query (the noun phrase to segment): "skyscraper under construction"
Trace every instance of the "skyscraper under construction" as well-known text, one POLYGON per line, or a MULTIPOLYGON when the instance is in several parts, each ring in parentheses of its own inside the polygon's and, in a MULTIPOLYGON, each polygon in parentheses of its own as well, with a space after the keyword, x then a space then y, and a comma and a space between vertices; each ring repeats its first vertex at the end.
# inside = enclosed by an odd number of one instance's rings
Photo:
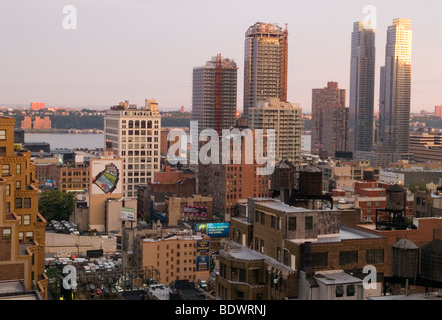
POLYGON ((247 118, 249 108, 256 107, 257 102, 265 101, 269 98, 279 98, 281 102, 287 102, 287 80, 288 58, 288 32, 287 27, 284 29, 276 24, 270 24, 258 22, 247 30, 245 37, 244 80, 244 104, 243 117, 247 118))
POLYGON ((214 129, 220 133, 222 129, 228 129, 235 124, 237 101, 237 66, 234 60, 224 58, 219 54, 207 62, 205 66, 197 67, 193 68, 192 105, 192 120, 198 121, 198 130, 210 129, 214 129))

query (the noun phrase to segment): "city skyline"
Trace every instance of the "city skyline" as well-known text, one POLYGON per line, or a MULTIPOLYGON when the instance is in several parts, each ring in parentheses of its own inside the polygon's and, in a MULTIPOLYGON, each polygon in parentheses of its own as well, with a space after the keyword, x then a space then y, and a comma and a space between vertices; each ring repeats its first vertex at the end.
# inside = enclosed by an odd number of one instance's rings
MULTIPOLYGON (((311 90, 328 81, 336 81, 345 89, 349 90, 350 52, 350 36, 353 23, 365 19, 363 8, 371 4, 377 12, 376 55, 381 58, 385 53, 386 31, 392 20, 400 17, 409 18, 413 21, 414 38, 413 49, 413 78, 411 111, 430 110, 441 103, 438 94, 442 85, 442 67, 431 65, 442 45, 432 40, 442 25, 436 15, 442 5, 436 1, 427 1, 418 5, 410 1, 391 1, 387 4, 379 1, 343 1, 339 9, 323 1, 300 2, 278 1, 271 4, 260 2, 253 6, 246 2, 239 4, 233 2, 213 3, 209 4, 201 1, 191 1, 184 4, 171 1, 164 3, 134 1, 115 1, 111 5, 101 0, 86 5, 80 1, 70 2, 77 8, 78 30, 63 30, 63 5, 52 1, 37 5, 29 1, 18 5, 11 1, 3 2, 0 7, 6 14, 0 23, 5 46, 2 70, 10 76, 3 79, 1 85, 4 90, 0 104, 28 106, 31 101, 45 101, 48 106, 87 107, 107 107, 126 98, 139 104, 147 97, 157 99, 161 111, 176 110, 183 105, 186 112, 191 110, 191 86, 192 68, 219 52, 238 63, 238 111, 243 107, 244 35, 247 28, 257 22, 276 23, 283 28, 286 22, 289 30, 288 101, 300 103, 304 112, 311 112, 311 90), (199 21, 195 18, 201 12, 205 13, 199 21), (14 25, 15 31, 9 34, 10 25, 14 25)), ((379 110, 379 69, 383 59, 377 59, 375 82, 375 111, 379 110)))

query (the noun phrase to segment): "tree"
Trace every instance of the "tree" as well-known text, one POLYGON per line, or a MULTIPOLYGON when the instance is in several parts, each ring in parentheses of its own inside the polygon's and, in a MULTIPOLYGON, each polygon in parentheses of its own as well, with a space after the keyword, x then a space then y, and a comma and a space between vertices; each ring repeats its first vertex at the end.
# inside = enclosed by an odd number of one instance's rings
POLYGON ((74 211, 76 198, 75 194, 62 192, 58 190, 50 190, 52 191, 41 192, 39 199, 39 210, 42 215, 47 221, 54 220, 68 220, 71 213, 74 211))

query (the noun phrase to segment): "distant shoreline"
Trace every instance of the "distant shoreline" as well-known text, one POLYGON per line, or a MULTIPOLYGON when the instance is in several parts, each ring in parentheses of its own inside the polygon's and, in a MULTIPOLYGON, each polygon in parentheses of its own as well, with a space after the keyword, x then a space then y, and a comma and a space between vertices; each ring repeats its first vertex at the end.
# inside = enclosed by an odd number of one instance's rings
POLYGON ((51 133, 60 134, 104 134, 103 130, 91 129, 24 129, 25 134, 26 133, 37 133, 42 134, 46 133, 51 134, 51 133))

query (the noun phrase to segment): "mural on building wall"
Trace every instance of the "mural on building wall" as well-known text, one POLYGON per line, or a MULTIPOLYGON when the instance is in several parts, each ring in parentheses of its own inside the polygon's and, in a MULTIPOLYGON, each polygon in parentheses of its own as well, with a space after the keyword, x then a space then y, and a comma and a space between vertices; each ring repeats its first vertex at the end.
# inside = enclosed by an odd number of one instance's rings
POLYGON ((121 182, 122 166, 121 162, 115 161, 103 160, 101 161, 94 161, 92 168, 92 194, 96 195, 99 194, 104 194, 121 193, 122 191, 121 182))

